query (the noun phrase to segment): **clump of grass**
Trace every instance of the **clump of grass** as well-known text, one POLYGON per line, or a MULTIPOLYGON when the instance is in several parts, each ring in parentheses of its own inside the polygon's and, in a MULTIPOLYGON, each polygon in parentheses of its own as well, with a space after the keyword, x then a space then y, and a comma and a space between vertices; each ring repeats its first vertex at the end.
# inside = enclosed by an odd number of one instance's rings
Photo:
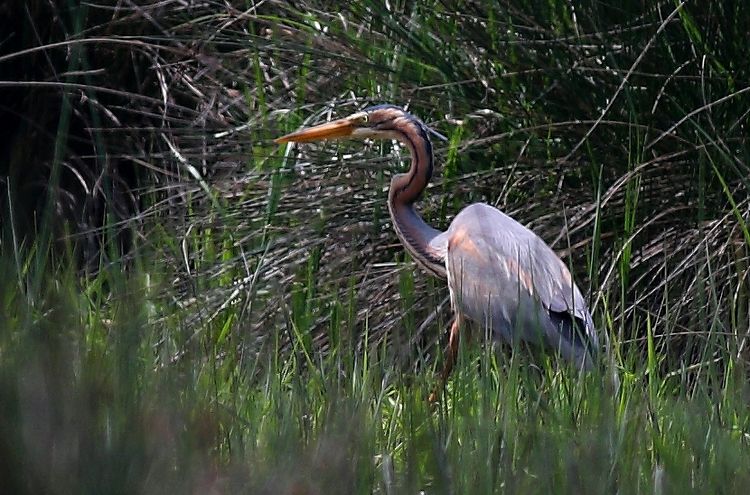
POLYGON ((498 353, 489 346, 462 346, 458 367, 435 408, 424 400, 436 382, 430 368, 416 374, 399 372, 386 348, 374 353, 355 351, 341 335, 325 355, 309 355, 302 335, 291 336, 294 351, 287 357, 276 336, 260 355, 243 355, 229 338, 219 339, 207 329, 190 351, 177 356, 163 355, 163 335, 178 334, 180 321, 160 322, 148 314, 148 304, 155 302, 143 284, 143 271, 112 277, 107 299, 81 298, 77 278, 70 272, 57 272, 32 306, 19 299, 18 279, 6 263, 4 270, 0 379, 3 401, 0 427, 6 484, 17 493, 102 491, 160 493, 166 490, 273 493, 297 490, 310 493, 435 492, 491 491, 512 493, 643 492, 675 493, 686 490, 740 492, 748 481, 746 473, 748 414, 744 405, 748 390, 744 370, 738 363, 729 370, 710 362, 695 379, 661 374, 656 352, 644 363, 632 347, 616 346, 625 368, 617 388, 599 371, 582 377, 549 358, 536 367, 522 350, 498 353))

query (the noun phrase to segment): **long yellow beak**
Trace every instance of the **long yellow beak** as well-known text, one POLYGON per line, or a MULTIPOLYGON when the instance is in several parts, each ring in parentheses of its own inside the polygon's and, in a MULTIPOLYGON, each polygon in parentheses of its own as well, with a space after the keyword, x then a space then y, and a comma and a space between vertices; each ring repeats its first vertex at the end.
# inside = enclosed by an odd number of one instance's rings
POLYGON ((348 118, 344 118, 291 133, 275 139, 275 142, 280 144, 291 142, 313 142, 328 139, 332 139, 350 136, 355 128, 352 119, 348 118))

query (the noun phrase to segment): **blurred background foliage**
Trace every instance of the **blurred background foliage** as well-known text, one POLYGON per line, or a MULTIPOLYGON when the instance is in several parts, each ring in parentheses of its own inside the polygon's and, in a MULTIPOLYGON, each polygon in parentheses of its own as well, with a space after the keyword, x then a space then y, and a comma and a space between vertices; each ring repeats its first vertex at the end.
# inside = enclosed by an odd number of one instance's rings
POLYGON ((85 462, 54 450, 55 434, 19 428, 21 412, 59 402, 57 416, 40 419, 40 425, 71 436, 80 422, 100 425, 76 440, 80 453, 119 437, 116 456, 128 447, 126 431, 161 431, 168 446, 182 429, 205 431, 189 441, 225 447, 174 449, 180 452, 211 452, 218 458, 169 457, 168 464, 202 466, 198 475, 154 482, 194 487, 226 458, 231 429, 213 407, 195 413, 188 390, 206 378, 198 370, 213 369, 216 396, 236 393, 232 380, 263 377, 284 367, 269 356, 288 356, 301 370, 349 348, 351 356, 378 355, 400 371, 433 366, 449 313, 444 285, 415 270, 390 227, 385 198, 390 176, 405 167, 406 151, 390 143, 279 147, 272 137, 383 101, 403 105, 449 139, 436 144, 438 171, 420 206, 427 221, 443 229, 463 206, 480 200, 497 206, 540 234, 569 263, 593 307, 598 326, 613 337, 620 367, 646 360, 662 373, 692 384, 707 362, 744 366, 748 333, 749 162, 748 117, 750 110, 750 11, 742 0, 704 1, 353 1, 187 1, 61 2, 6 0, 0 7, 0 99, 4 334, 0 342, 5 396, 0 453, 48 466, 40 490, 68 492, 60 481, 71 465, 116 485, 134 472, 147 473, 163 450, 135 440, 141 463, 115 472, 107 455, 85 462), (168 413, 148 401, 161 396, 176 401, 168 413), (21 457, 10 455, 19 443, 36 447, 21 457), (70 385, 77 393, 55 397, 70 385))

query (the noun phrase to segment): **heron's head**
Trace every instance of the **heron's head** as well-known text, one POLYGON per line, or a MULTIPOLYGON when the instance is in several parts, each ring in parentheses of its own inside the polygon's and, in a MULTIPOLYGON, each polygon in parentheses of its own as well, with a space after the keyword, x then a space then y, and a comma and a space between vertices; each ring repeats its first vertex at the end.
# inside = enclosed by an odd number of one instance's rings
POLYGON ((406 127, 414 127, 425 133, 432 133, 444 139, 444 137, 424 125, 420 120, 397 106, 389 105, 379 105, 366 108, 347 117, 308 128, 278 138, 274 141, 278 143, 299 142, 310 142, 334 139, 394 139, 399 137, 399 132, 403 132, 406 127))

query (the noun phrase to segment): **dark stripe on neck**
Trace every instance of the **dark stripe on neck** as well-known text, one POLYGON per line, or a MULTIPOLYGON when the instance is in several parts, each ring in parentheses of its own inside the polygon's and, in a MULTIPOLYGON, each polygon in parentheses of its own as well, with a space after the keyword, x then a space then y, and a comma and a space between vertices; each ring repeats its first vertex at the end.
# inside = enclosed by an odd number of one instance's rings
MULTIPOLYGON (((400 134, 405 142, 411 147, 412 163, 409 172, 409 179, 404 186, 399 189, 395 199, 408 190, 411 186, 413 181, 420 176, 420 158, 418 148, 411 136, 405 130, 393 128, 392 130, 400 134)), ((425 181, 424 188, 426 188, 431 179, 433 171, 433 155, 432 144, 426 130, 423 126, 412 117, 407 114, 411 124, 412 129, 414 129, 422 139, 424 143, 425 165, 427 167, 424 175, 425 181)), ((409 204, 420 197, 421 191, 408 200, 409 204)))
MULTIPOLYGON (((393 208, 401 209, 404 215, 413 217, 411 220, 404 218, 405 222, 424 222, 414 209, 414 203, 419 197, 422 191, 410 196, 409 191, 414 185, 412 181, 424 179, 423 190, 429 184, 433 170, 433 155, 431 142, 426 130, 417 120, 410 116, 403 116, 408 118, 410 125, 407 129, 414 131, 423 142, 419 147, 409 131, 401 129, 393 129, 411 149, 412 161, 408 174, 408 179, 405 184, 397 189, 393 197, 394 203, 393 208), (422 175, 423 167, 427 167, 422 175)), ((398 223, 397 228, 403 240, 421 266, 438 277, 445 277, 444 260, 436 256, 427 250, 421 247, 429 242, 425 239, 419 240, 407 235, 403 226, 394 215, 394 220, 398 223)))

